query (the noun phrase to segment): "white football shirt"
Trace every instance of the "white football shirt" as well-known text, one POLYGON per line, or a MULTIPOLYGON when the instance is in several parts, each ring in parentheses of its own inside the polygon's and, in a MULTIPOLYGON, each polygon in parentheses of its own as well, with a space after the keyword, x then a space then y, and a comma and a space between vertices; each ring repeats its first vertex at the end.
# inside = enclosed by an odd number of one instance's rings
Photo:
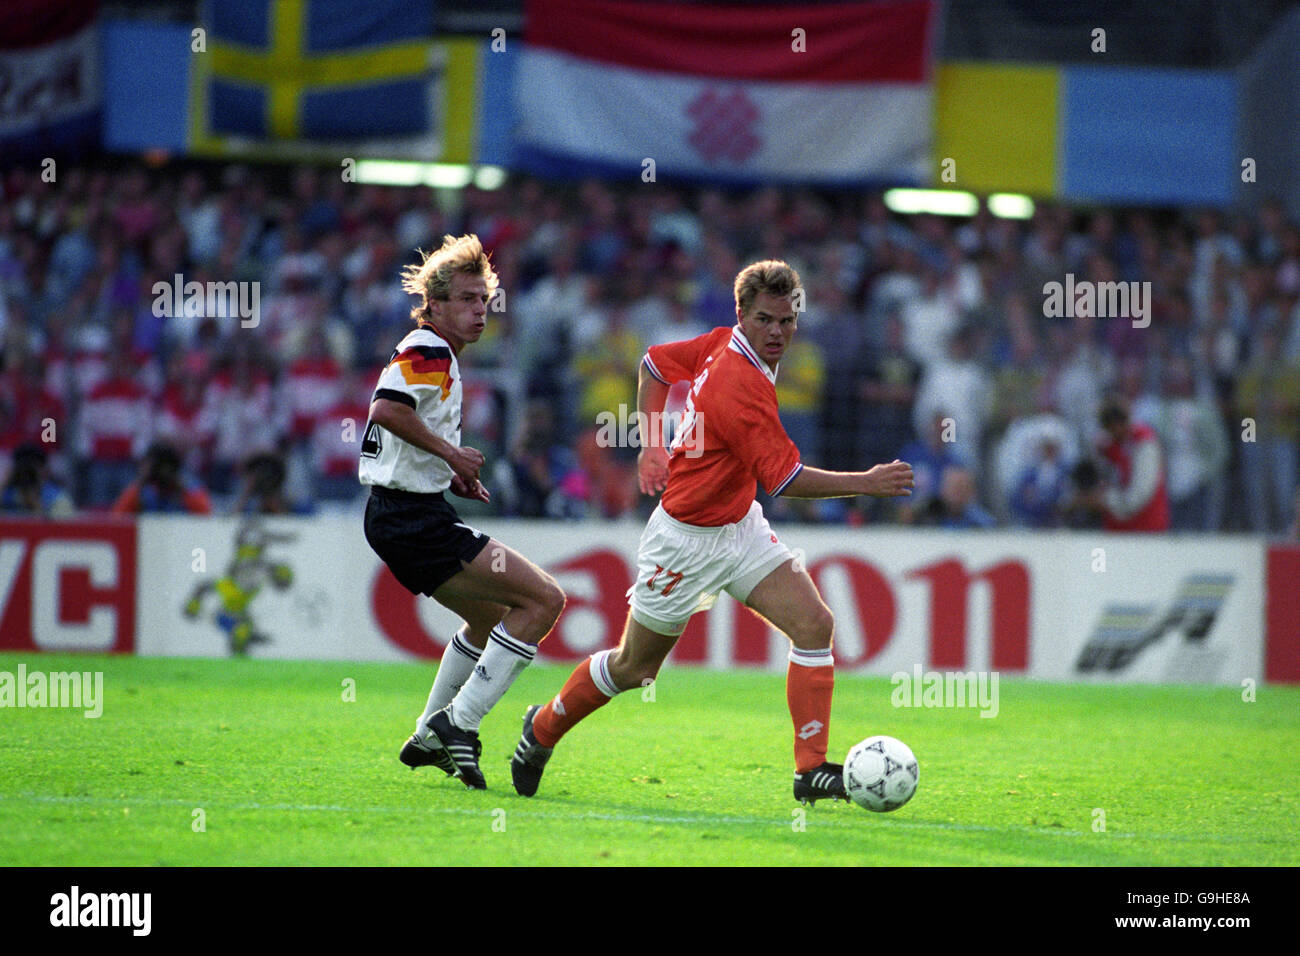
MULTIPOLYGON (((396 348, 380 376, 372 399, 383 398, 399 402, 413 408, 431 432, 455 446, 461 445, 462 391, 457 355, 448 342, 430 325, 422 324, 407 335, 396 348)), ((363 437, 358 479, 363 484, 421 493, 443 492, 449 487, 454 473, 444 460, 399 438, 377 424, 368 421, 363 437)))

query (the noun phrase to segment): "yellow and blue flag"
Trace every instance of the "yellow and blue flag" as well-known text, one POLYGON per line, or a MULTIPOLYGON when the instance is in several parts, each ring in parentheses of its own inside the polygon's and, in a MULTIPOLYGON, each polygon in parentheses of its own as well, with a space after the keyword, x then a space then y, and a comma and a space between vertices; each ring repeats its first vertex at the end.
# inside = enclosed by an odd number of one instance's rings
POLYGON ((433 3, 395 0, 214 0, 203 5, 210 68, 206 98, 211 132, 274 139, 334 139, 421 134, 430 128, 431 41, 433 28, 433 3))

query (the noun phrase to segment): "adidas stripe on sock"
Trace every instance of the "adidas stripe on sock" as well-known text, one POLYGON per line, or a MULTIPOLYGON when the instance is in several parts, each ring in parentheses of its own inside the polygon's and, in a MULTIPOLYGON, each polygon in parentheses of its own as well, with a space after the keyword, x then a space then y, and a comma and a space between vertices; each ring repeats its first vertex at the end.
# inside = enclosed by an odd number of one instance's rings
POLYGON ((519 641, 508 634, 499 623, 490 633, 487 646, 472 669, 472 673, 450 703, 450 716, 454 724, 464 730, 477 731, 482 719, 504 695, 519 674, 534 658, 537 650, 536 646, 519 641))
POLYGON ((467 637, 467 628, 462 628, 454 637, 443 654, 424 712, 417 722, 416 733, 422 732, 428 719, 435 713, 448 705, 468 680, 482 653, 470 643, 467 637))

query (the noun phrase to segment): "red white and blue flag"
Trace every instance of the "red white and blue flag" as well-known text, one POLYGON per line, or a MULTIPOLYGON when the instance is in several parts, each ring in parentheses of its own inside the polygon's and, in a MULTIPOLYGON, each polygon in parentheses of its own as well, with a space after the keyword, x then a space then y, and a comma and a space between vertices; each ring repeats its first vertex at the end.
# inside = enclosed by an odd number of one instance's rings
POLYGON ((92 148, 98 143, 100 128, 101 88, 97 22, 98 0, 5 0, 0 3, 0 159, 50 155, 92 148))
POLYGON ((926 176, 932 137, 932 39, 935 10, 931 0, 746 7, 601 0, 527 0, 524 49, 516 76, 517 158, 538 171, 643 169, 645 159, 654 159, 656 175, 754 181, 854 182, 926 176))

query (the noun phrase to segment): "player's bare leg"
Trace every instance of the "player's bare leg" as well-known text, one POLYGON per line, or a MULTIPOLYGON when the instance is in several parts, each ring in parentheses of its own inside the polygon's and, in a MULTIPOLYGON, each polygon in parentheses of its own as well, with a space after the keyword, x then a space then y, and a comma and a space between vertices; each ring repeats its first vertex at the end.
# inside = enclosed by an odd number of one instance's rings
POLYGON ((492 538, 476 558, 434 592, 434 598, 450 608, 448 601, 477 601, 503 605, 508 609, 498 623, 513 639, 535 646, 549 633, 565 605, 565 596, 553 578, 521 554, 492 538))
POLYGON ((459 632, 471 646, 481 651, 485 647, 492 628, 502 621, 510 609, 508 605, 497 602, 469 598, 443 593, 436 600, 463 619, 466 625, 459 632))
POLYGON ((679 636, 658 633, 636 620, 630 612, 618 649, 599 652, 582 661, 574 670, 557 696, 546 705, 530 707, 525 715, 521 737, 511 764, 512 776, 516 791, 527 797, 536 793, 543 769, 559 739, 580 721, 605 704, 620 692, 642 686, 654 679, 679 636))
POLYGON ((803 651, 825 650, 831 648, 834 628, 834 618, 806 570, 795 570, 794 558, 779 566, 760 581, 750 593, 745 603, 786 635, 796 649, 803 651))
POLYGON ((673 636, 657 633, 639 622, 629 614, 620 645, 608 660, 607 669, 615 687, 621 691, 640 687, 653 680, 678 639, 678 635, 673 636))
POLYGON ((434 598, 448 607, 459 607, 473 614, 479 627, 488 625, 488 634, 479 658, 470 664, 470 673, 448 704, 427 717, 425 746, 444 749, 467 786, 482 790, 486 785, 477 763, 481 748, 477 733, 482 717, 500 700, 523 668, 535 658, 536 646, 552 628, 564 606, 565 596, 552 577, 517 552, 492 539, 472 561, 435 591, 434 598), (491 626, 487 622, 502 608, 503 612, 491 626))
POLYGON ((794 559, 779 566, 754 587, 745 603, 787 635, 792 645, 787 673, 787 700, 794 728, 795 780, 794 791, 796 799, 811 802, 824 797, 847 799, 842 782, 842 766, 826 761, 833 680, 833 659, 831 651, 834 627, 833 615, 821 598, 810 576, 801 568, 796 571, 794 559))

